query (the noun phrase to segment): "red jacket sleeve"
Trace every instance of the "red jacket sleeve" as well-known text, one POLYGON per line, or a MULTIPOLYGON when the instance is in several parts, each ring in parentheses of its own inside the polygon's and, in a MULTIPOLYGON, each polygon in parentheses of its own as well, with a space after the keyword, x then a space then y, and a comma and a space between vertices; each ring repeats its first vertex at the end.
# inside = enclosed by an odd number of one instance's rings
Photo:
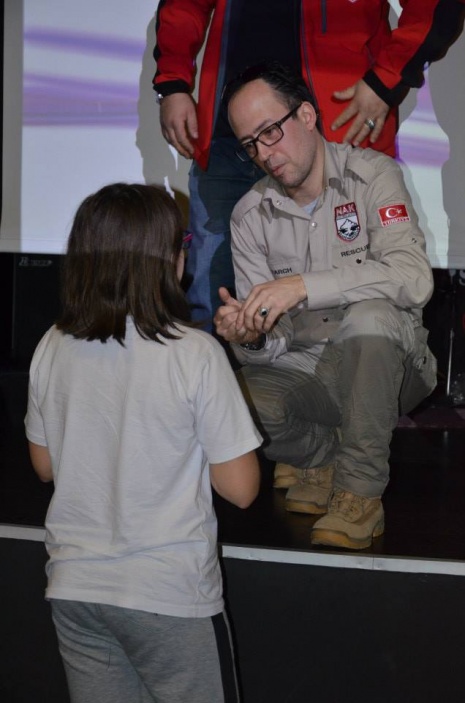
POLYGON ((163 95, 167 95, 177 92, 191 92, 194 86, 196 67, 196 58, 203 44, 210 19, 211 14, 216 4, 215 0, 160 0, 157 11, 156 24, 156 31, 157 39, 154 53, 154 57, 157 64, 157 70, 153 81, 157 91, 163 95))
POLYGON ((372 68, 364 76, 365 82, 388 104, 392 106, 399 105, 410 87, 420 87, 423 83, 425 66, 443 56, 462 30, 465 10, 465 0, 401 0, 402 10, 397 28, 390 35, 386 35, 382 46, 374 49, 376 59, 372 68))

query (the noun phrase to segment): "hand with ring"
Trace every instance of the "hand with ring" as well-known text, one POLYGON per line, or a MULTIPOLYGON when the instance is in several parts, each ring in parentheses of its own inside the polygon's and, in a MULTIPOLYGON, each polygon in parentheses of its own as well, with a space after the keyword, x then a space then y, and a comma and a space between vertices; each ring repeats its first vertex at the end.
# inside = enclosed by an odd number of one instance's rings
POLYGON ((384 124, 389 112, 389 105, 382 100, 364 80, 360 79, 356 84, 345 89, 334 92, 334 97, 338 100, 348 102, 347 106, 336 119, 331 126, 334 131, 350 121, 350 124, 344 136, 344 142, 357 146, 367 139, 372 144, 377 140, 383 130, 384 124))
POLYGON ((252 288, 237 316, 237 329, 244 327, 251 332, 260 333, 269 332, 280 316, 307 298, 307 294, 303 278, 299 273, 256 285, 252 288))

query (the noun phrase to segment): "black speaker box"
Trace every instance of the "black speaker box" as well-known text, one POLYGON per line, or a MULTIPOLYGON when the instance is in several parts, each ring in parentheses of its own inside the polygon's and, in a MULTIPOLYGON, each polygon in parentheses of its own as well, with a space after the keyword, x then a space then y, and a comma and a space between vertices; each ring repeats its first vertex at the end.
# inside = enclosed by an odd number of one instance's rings
POLYGON ((1 326, 3 331, 1 335, 0 351, 4 362, 13 364, 15 368, 27 368, 37 344, 45 332, 54 322, 60 312, 60 271, 62 256, 45 254, 0 254, 0 296, 1 326))

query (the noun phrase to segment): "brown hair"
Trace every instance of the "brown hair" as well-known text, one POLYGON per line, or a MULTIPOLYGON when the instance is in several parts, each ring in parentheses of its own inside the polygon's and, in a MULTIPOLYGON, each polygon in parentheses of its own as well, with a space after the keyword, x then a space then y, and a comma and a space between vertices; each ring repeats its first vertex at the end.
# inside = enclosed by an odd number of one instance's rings
POLYGON ((276 60, 263 62, 247 68, 228 82, 223 90, 222 99, 227 107, 230 101, 243 86, 259 78, 269 85, 275 92, 279 100, 290 110, 299 106, 304 102, 309 102, 314 108, 317 115, 317 127, 321 133, 318 109, 315 97, 300 73, 276 60))
POLYGON ((116 183, 105 187, 85 199, 77 210, 69 237, 67 253, 64 260, 62 283, 62 313, 57 323, 59 329, 80 339, 105 341, 111 336, 122 344, 126 334, 126 316, 131 316, 140 335, 145 338, 161 342, 160 337, 178 338, 168 327, 176 327, 176 322, 188 322, 190 318, 189 307, 178 280, 176 268, 182 245, 182 216, 175 202, 162 188, 152 185, 116 183))

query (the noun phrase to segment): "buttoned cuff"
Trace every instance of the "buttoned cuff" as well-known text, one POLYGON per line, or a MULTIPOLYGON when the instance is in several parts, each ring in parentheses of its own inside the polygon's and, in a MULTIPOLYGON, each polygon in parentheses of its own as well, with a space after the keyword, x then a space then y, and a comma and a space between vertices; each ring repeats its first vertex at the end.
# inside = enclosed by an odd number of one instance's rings
POLYGON ((326 271, 321 272, 303 273, 301 275, 304 281, 307 293, 306 307, 310 310, 319 310, 333 307, 337 307, 342 304, 341 297, 341 293, 336 276, 332 272, 326 271))

